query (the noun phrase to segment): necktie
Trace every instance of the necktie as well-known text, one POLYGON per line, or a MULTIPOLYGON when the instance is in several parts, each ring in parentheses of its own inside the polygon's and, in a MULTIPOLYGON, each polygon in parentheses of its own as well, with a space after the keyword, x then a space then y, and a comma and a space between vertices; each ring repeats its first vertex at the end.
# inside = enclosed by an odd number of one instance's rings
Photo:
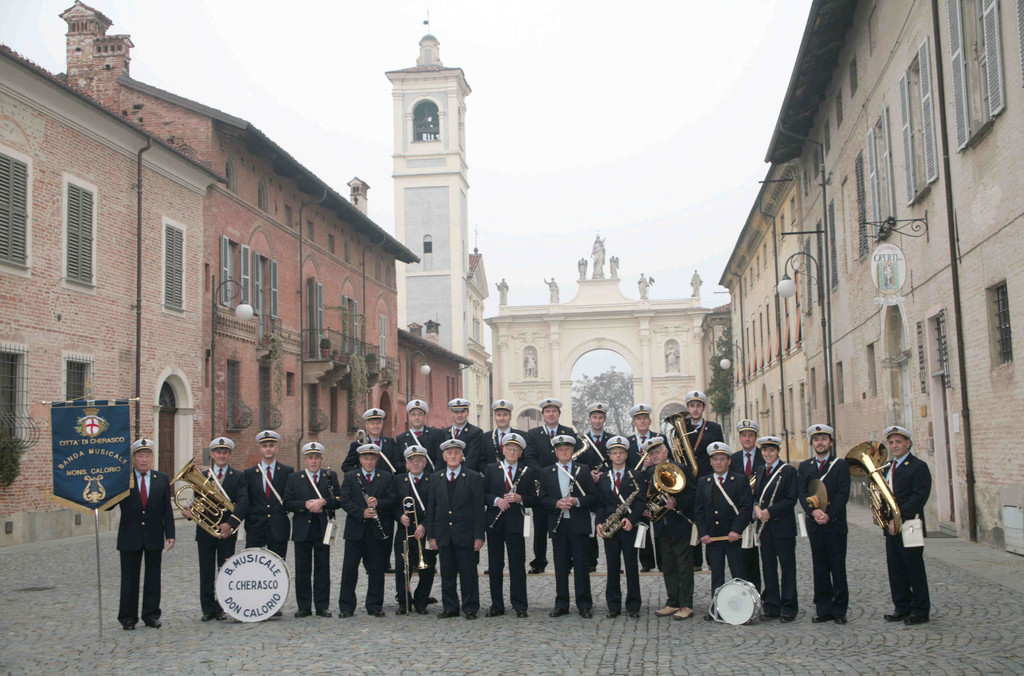
POLYGON ((773 466, 767 465, 765 467, 765 476, 766 480, 771 474, 773 469, 773 466))
POLYGON ((505 477, 505 491, 507 495, 511 490, 511 485, 509 479, 513 471, 511 467, 509 467, 508 472, 505 477))
POLYGON ((745 453, 746 458, 745 473, 747 477, 750 477, 752 473, 752 453, 745 453))
POLYGON ((825 463, 826 462, 822 459, 823 460, 818 460, 818 465, 819 473, 822 471, 825 463))
POLYGON ((268 466, 266 469, 266 478, 265 495, 267 500, 269 501, 271 493, 271 483, 273 479, 271 470, 268 466))
POLYGON ((368 473, 365 475, 367 483, 372 483, 372 475, 368 473))
POLYGON ((450 471, 449 474, 449 480, 450 482, 454 482, 455 478, 455 473, 454 471, 450 471))
POLYGON ((616 495, 620 495, 621 477, 621 472, 615 472, 615 491, 616 495))
POLYGON ((312 481, 314 485, 314 486, 318 485, 318 474, 314 474, 312 477, 312 481))
POLYGON ((223 477, 223 468, 219 468, 218 471, 218 481, 222 481, 223 477))
POLYGON ((414 432, 417 439, 419 439, 422 432, 422 430, 418 430, 414 432))
POLYGON ((503 450, 503 442, 505 434, 504 432, 500 432, 499 435, 499 450, 503 450))
POLYGON ((641 448, 645 442, 647 437, 646 435, 642 435, 641 438, 641 448))
POLYGON ((148 493, 146 485, 146 474, 141 474, 140 489, 140 497, 143 508, 145 508, 147 504, 148 500, 148 493))
POLYGON ((899 463, 894 462, 891 466, 889 471, 888 478, 888 482, 890 490, 894 490, 893 484, 894 480, 894 476, 895 470, 899 463))
POLYGON ((379 439, 371 441, 373 444, 378 447, 381 447, 381 442, 379 439))
POLYGON ((554 432, 553 430, 549 430, 549 438, 552 438, 553 440, 554 432))
POLYGON ((420 479, 419 477, 415 477, 414 480, 415 485, 418 485, 420 481, 420 479))
POLYGON ((721 486, 724 486, 724 481, 725 477, 723 476, 719 476, 718 478, 721 486))
POLYGON ((460 428, 459 428, 455 430, 455 438, 457 439, 460 437, 462 429, 460 428))

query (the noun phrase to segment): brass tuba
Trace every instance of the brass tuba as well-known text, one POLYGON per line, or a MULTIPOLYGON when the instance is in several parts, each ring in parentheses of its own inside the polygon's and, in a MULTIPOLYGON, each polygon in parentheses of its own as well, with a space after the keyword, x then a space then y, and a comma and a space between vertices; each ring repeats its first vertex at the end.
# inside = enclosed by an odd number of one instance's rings
POLYGON ((670 462, 664 462, 655 467, 649 487, 646 508, 650 515, 651 524, 655 523, 664 517, 669 510, 666 506, 667 501, 670 496, 679 493, 684 490, 686 483, 685 473, 677 465, 670 462))
POLYGON ((693 476, 697 477, 699 473, 697 462, 686 428, 687 412, 682 411, 666 416, 665 422, 671 426, 671 430, 668 436, 673 459, 680 464, 685 460, 686 464, 690 467, 693 476))
POLYGON ((881 442, 867 441, 857 445, 847 453, 846 460, 849 465, 851 477, 868 477, 868 486, 871 509, 878 524, 886 531, 890 521, 894 526, 894 534, 900 534, 902 523, 900 511, 893 494, 884 476, 885 465, 888 458, 888 450, 881 442))
MULTIPOLYGON (((180 493, 190 488, 194 494, 193 502, 187 507, 191 512, 191 519, 201 528, 216 539, 221 537, 219 526, 236 506, 229 499, 216 479, 207 476, 196 467, 192 458, 173 479, 171 483, 183 482, 187 485, 180 488, 174 494, 175 505, 180 509, 184 509, 179 500, 180 493)), ((237 524, 229 532, 233 534, 237 529, 237 524)))

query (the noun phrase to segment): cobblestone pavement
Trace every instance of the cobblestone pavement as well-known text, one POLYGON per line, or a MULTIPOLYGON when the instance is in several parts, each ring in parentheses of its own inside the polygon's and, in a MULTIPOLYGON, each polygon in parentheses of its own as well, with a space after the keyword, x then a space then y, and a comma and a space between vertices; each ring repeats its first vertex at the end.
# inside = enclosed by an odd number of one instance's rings
MULTIPOLYGON (((882 537, 875 527, 856 526, 851 529, 848 560, 851 594, 849 625, 813 625, 811 570, 807 540, 798 541, 798 583, 801 609, 797 622, 785 626, 775 622, 736 627, 700 621, 699 615, 710 601, 708 572, 696 576, 698 618, 681 622, 652 615, 665 599, 660 575, 642 574, 643 613, 640 619, 605 619, 603 567, 592 577, 596 603, 594 620, 572 615, 549 619, 554 593, 553 575, 529 576, 530 618, 521 620, 511 615, 474 621, 436 618, 437 605, 428 616, 395 616, 393 576, 387 579, 385 619, 368 618, 362 610, 350 619, 335 618, 294 619, 294 594, 289 599, 282 618, 256 624, 199 621, 197 563, 192 524, 178 522, 178 545, 163 558, 163 628, 124 632, 116 621, 119 573, 114 533, 100 536, 103 579, 103 637, 98 637, 95 539, 87 537, 0 549, 2 610, 0 614, 0 673, 115 673, 127 669, 184 674, 253 671, 278 674, 347 673, 571 673, 576 674, 717 673, 1024 673, 1024 594, 926 553, 933 608, 931 624, 915 627, 885 624, 881 615, 891 611, 882 537)), ((332 600, 337 598, 342 556, 339 547, 332 558, 332 600)), ((487 608, 487 579, 481 576, 481 598, 487 608)), ((440 597, 440 580, 435 581, 434 595, 440 597)))

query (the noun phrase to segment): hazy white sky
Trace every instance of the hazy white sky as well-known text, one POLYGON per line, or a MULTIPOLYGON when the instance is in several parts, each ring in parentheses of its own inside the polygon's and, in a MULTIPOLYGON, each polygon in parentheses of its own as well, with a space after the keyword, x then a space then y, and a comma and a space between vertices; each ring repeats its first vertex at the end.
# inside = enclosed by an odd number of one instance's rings
MULTIPOLYGON (((729 301, 717 283, 768 166, 762 162, 791 72, 809 8, 809 1, 720 0, 639 2, 528 0, 500 3, 479 0, 269 1, 261 0, 92 0, 88 3, 115 21, 110 33, 132 35, 132 77, 249 120, 344 195, 347 181, 357 175, 370 184, 370 217, 393 233, 392 102, 386 71, 414 65, 428 7, 444 65, 463 68, 471 88, 467 116, 471 242, 475 227, 491 289, 487 315, 497 314, 497 281, 508 279, 510 304, 547 303, 548 289, 541 279, 555 276, 564 301, 575 296, 576 260, 589 254, 596 231, 606 238, 607 256, 619 256, 625 295, 638 298, 636 281, 641 271, 656 278, 650 298, 688 297, 694 268, 704 277, 703 303, 710 307, 729 301)), ((54 73, 65 70, 65 24, 58 16, 73 0, 0 0, 0 41, 54 73)))

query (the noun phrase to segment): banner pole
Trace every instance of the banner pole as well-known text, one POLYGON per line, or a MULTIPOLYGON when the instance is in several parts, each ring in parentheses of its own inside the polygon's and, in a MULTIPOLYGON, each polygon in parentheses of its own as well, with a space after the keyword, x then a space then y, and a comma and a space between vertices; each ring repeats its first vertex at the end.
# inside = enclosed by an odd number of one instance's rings
POLYGON ((100 564, 100 547, 98 509, 94 509, 95 536, 96 540, 96 554, 97 576, 98 610, 98 617, 99 637, 102 638, 102 621, 103 617, 102 606, 102 598, 100 564))

